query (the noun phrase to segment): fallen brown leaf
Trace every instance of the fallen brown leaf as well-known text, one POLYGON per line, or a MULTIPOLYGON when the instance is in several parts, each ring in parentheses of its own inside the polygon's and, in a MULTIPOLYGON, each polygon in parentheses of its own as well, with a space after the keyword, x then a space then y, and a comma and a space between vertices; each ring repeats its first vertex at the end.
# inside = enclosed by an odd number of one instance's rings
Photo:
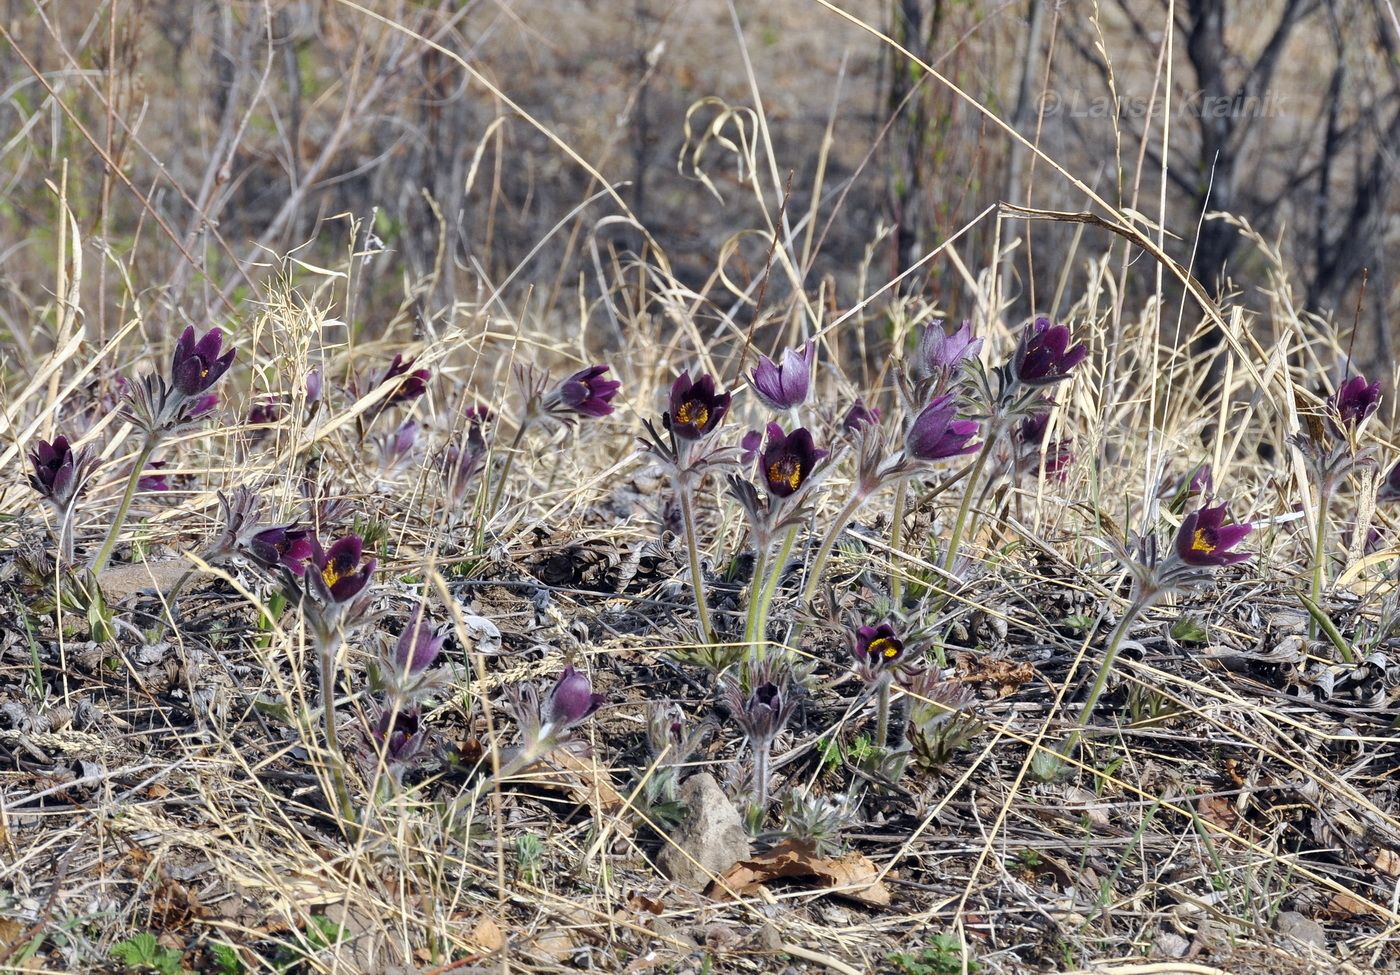
POLYGON ((543 784, 561 787, 576 802, 590 806, 612 819, 611 827, 624 836, 632 835, 632 824, 625 814, 627 806, 625 799, 614 786, 612 778, 606 769, 590 759, 580 757, 561 749, 554 752, 534 775, 543 784))
POLYGON ((753 892, 769 881, 782 878, 812 881, 831 890, 833 894, 871 906, 887 906, 892 902, 889 890, 878 878, 879 871, 875 864, 862 854, 853 852, 834 858, 817 856, 811 850, 795 841, 788 841, 759 856, 737 863, 709 885, 706 892, 709 896, 721 899, 753 892))
POLYGON ((499 951, 505 946, 505 938, 498 924, 489 917, 483 916, 478 920, 471 933, 469 939, 472 943, 488 951, 499 951))
POLYGON ((1353 917, 1370 915, 1380 918, 1387 918, 1386 913, 1363 898, 1346 892, 1337 892, 1333 896, 1324 910, 1324 915, 1337 919, 1344 919, 1353 917))

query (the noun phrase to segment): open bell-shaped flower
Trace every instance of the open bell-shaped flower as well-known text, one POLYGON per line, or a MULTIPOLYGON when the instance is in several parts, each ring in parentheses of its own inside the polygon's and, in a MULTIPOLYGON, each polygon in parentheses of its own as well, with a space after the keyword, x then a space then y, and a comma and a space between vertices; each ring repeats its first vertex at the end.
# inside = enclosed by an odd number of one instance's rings
POLYGON ((1250 559, 1252 553, 1231 551, 1252 531, 1252 524, 1224 525, 1226 505, 1223 503, 1213 507, 1204 507, 1187 515, 1183 520, 1175 540, 1175 550, 1179 560, 1189 566, 1203 568, 1228 566, 1250 559))
POLYGON ((668 411, 663 418, 663 425, 681 440, 696 441, 704 438, 716 429, 728 411, 733 396, 729 393, 717 391, 715 380, 708 374, 699 374, 692 380, 688 371, 680 374, 672 384, 668 411))
POLYGON ((812 388, 813 366, 815 355, 815 343, 809 341, 802 350, 786 349, 779 365, 766 356, 761 356, 758 363, 749 375, 751 387, 757 397, 772 410, 782 412, 801 406, 807 402, 812 388))
POLYGON ((212 328, 202 337, 197 339, 194 327, 188 326, 177 341, 171 364, 171 387, 187 397, 195 397, 209 390, 228 369, 235 357, 236 350, 232 348, 221 354, 223 335, 220 329, 212 328))

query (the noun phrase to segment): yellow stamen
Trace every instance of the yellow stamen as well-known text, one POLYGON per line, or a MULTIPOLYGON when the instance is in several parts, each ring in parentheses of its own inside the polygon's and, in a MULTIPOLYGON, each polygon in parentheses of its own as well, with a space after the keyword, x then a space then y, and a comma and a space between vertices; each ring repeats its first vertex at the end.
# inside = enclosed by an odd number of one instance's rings
POLYGON ((708 422, 709 412, 706 406, 696 401, 686 401, 679 406, 676 412, 676 420, 679 424, 687 426, 693 425, 698 428, 703 428, 708 422))
POLYGON ((1207 539, 1204 529, 1198 528, 1194 531, 1191 543, 1191 550, 1208 554, 1213 553, 1218 546, 1207 539))
POLYGON ((331 561, 325 568, 322 573, 323 580, 327 588, 331 588, 342 578, 342 574, 339 570, 335 561, 331 561))
POLYGON ((767 472, 769 483, 786 484, 790 490, 796 491, 802 480, 802 471, 800 462, 790 457, 785 457, 769 465, 767 472))
POLYGON ((868 648, 872 655, 877 655, 889 660, 895 659, 902 652, 902 648, 897 641, 887 637, 880 637, 873 641, 868 648))

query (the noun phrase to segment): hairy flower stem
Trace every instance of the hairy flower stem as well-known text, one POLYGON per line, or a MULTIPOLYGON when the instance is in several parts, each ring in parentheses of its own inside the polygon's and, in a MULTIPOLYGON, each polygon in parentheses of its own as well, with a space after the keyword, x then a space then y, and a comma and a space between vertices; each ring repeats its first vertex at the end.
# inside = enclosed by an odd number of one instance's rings
POLYGON ((343 827, 350 828, 354 823, 354 812, 345 769, 344 757, 339 745, 335 719, 335 703, 336 659, 341 641, 339 634, 317 634, 315 639, 317 652, 323 729, 327 759, 327 772, 331 780, 333 794, 330 798, 334 805, 334 811, 343 827))
POLYGON ((766 582, 770 541, 766 538, 760 542, 756 542, 756 553, 751 573, 750 588, 744 634, 745 641, 750 643, 757 626, 757 620, 763 588, 766 582))
POLYGON ((814 557, 807 570, 806 580, 802 593, 802 601, 804 605, 812 599, 820 583, 822 571, 840 535, 851 518, 868 496, 868 492, 859 488, 834 518, 814 557))
POLYGON ((530 416, 522 419, 512 440, 507 450, 506 456, 498 476, 498 481, 482 522, 483 526, 492 520, 499 509, 505 487, 512 469, 515 457, 530 424, 530 416))
POLYGON ((74 556, 74 540, 75 500, 59 513, 60 521, 58 546, 60 562, 64 564, 71 564, 74 556))
POLYGON ((700 554, 697 521, 695 513, 691 479, 683 474, 675 479, 676 492, 682 517, 692 587, 702 639, 707 644, 714 644, 715 638, 705 594, 700 554))
POLYGON ((155 435, 148 435, 146 441, 137 457, 129 477, 119 506, 107 535, 92 565, 93 573, 100 573, 105 569, 119 538, 147 462, 159 444, 159 437, 155 435))
POLYGON ((1059 749, 1061 756, 1070 757, 1077 745, 1082 731, 1091 719, 1098 701, 1104 690, 1125 636, 1140 614, 1156 601, 1157 593, 1149 592, 1140 595, 1133 601, 1120 619, 1110 637, 1103 661, 1078 716, 1075 729, 1059 749))
POLYGON ((880 676, 877 687, 876 726, 875 745, 880 748, 886 748, 888 744, 892 675, 887 672, 880 676))
POLYGON ((971 469, 964 487, 964 493, 956 518, 943 565, 944 572, 948 574, 952 573, 959 549, 966 527, 973 498, 976 493, 983 470, 993 450, 1001 428, 1001 421, 997 418, 989 422, 983 444, 971 469))
POLYGON ((766 641, 768 614, 779 583, 780 578, 790 556, 795 543, 798 530, 796 525, 788 530, 759 592, 757 611, 750 614, 748 627, 744 639, 756 656, 760 655, 760 648, 766 641))
POLYGON ((902 480, 896 483, 896 496, 892 514, 889 544, 890 574, 889 589, 892 607, 896 615, 903 609, 903 579, 899 564, 899 547, 902 542, 902 537, 907 491, 906 484, 902 480))
POLYGON ((754 782, 756 799, 760 820, 766 817, 769 796, 770 758, 771 742, 754 743, 754 782))
MULTIPOLYGON (((1325 478, 1318 486, 1318 508, 1316 514, 1316 528, 1312 556, 1312 564, 1310 596, 1313 604, 1320 607, 1325 571, 1325 549, 1327 529, 1327 512, 1329 507, 1331 492, 1330 487, 1325 478)), ((1318 628, 1316 620, 1310 617, 1309 628, 1310 639, 1318 639, 1318 628)))

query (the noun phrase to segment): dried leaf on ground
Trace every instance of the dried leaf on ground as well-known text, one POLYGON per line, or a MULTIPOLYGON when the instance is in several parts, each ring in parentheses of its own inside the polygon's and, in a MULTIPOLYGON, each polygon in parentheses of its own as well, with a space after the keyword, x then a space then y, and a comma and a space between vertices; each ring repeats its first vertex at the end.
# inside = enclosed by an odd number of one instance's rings
POLYGON ((853 852, 835 858, 817 856, 808 848, 794 841, 788 841, 759 856, 738 862, 710 885, 707 892, 711 897, 722 898, 751 893, 767 882, 778 879, 794 879, 814 882, 840 896, 864 904, 883 907, 891 904, 891 895, 884 883, 878 879, 879 871, 875 864, 861 853, 853 852))

